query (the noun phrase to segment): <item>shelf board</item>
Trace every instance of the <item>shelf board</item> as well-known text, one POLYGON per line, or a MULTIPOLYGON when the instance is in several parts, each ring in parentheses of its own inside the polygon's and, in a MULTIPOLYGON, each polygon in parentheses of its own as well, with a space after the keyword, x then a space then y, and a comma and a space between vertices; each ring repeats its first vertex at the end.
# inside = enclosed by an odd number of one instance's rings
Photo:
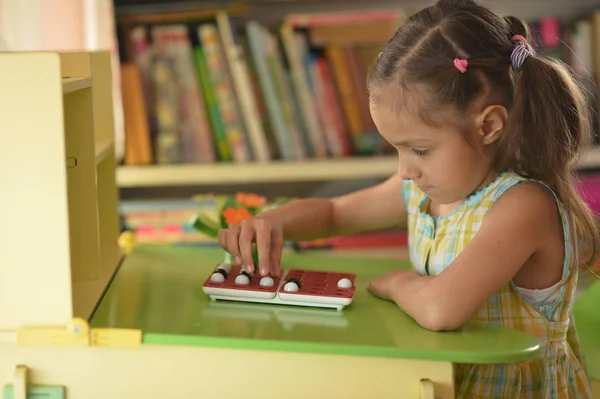
POLYGON ((95 143, 95 163, 97 164, 101 162, 106 156, 110 154, 114 147, 114 142, 107 138, 96 138, 95 143))
POLYGON ((92 80, 89 76, 84 78, 62 78, 63 94, 68 94, 86 88, 91 88, 92 80))
MULTIPOLYGON (((381 157, 367 157, 344 159, 310 160, 299 162, 286 162, 235 164, 194 164, 172 165, 124 166, 117 168, 117 183, 120 188, 178 186, 215 185, 276 183, 370 179, 385 178, 396 172, 398 161, 397 156, 383 156, 381 157)), ((578 170, 600 168, 600 148, 594 148, 584 153, 577 165, 578 170)))
POLYGON ((272 183, 367 179, 384 178, 392 175, 397 169, 398 160, 396 156, 383 156, 379 157, 371 157, 344 159, 310 160, 299 162, 286 162, 231 164, 193 164, 171 165, 125 166, 117 168, 117 183, 120 188, 198 185, 223 185, 247 183, 272 183))

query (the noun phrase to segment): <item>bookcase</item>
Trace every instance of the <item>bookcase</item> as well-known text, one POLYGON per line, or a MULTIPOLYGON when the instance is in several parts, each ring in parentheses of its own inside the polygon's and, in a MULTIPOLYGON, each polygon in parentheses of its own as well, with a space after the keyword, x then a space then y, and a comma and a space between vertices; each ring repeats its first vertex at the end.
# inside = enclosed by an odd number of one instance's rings
POLYGON ((13 331, 27 325, 63 325, 75 318, 88 319, 121 258, 118 242, 120 230, 118 215, 118 192, 116 184, 110 53, 99 52, 20 52, 0 54, 0 179, 2 186, 0 205, 0 235, 2 239, 0 261, 0 331, 13 331))
MULTIPOLYGON (((422 3, 409 0, 402 1, 348 2, 245 1, 240 3, 154 5, 151 1, 116 1, 117 21, 123 73, 129 77, 123 91, 125 108, 127 150, 124 165, 117 167, 117 185, 125 189, 191 186, 196 187, 234 186, 241 183, 274 185, 319 182, 384 179, 397 170, 397 157, 393 151, 375 152, 366 156, 360 151, 341 152, 332 132, 352 140, 364 133, 378 135, 368 113, 364 74, 379 48, 408 15, 422 7, 422 3), (153 68, 169 57, 176 63, 199 65, 201 60, 166 54, 159 49, 167 42, 192 51, 210 51, 197 32, 207 27, 216 31, 217 54, 222 53, 221 69, 229 71, 233 102, 238 102, 239 119, 248 126, 245 145, 257 149, 265 144, 256 137, 266 136, 269 149, 274 146, 279 154, 240 162, 207 157, 200 159, 157 160, 160 145, 156 138, 163 134, 156 126, 161 124, 156 99, 148 90, 162 90, 159 83, 152 81, 153 68), (297 159, 290 148, 299 146, 293 137, 298 131, 304 140, 308 155, 297 159), (370 46, 368 56, 355 63, 347 48, 370 46), (317 75, 321 60, 331 72, 330 80, 317 75), (339 132, 326 117, 337 113, 343 126, 339 132), (347 61, 346 72, 336 66, 335 59, 347 61), (246 80, 252 83, 252 93, 239 82, 246 80), (326 86, 333 86, 337 95, 326 95, 326 86), (297 130, 289 120, 292 114, 299 123, 297 130), (260 118, 252 116, 254 107, 259 107, 260 118), (329 156, 323 157, 323 136, 329 156)), ((492 6, 502 12, 518 16, 531 22, 536 44, 543 48, 543 53, 561 58, 582 76, 584 67, 598 81, 600 60, 596 59, 597 33, 600 24, 592 0, 545 1, 543 13, 537 0, 493 2, 492 6)), ((198 106, 205 111, 203 126, 202 142, 227 140, 227 129, 217 137, 215 124, 207 123, 219 118, 219 99, 210 93, 210 81, 203 80, 199 71, 195 88, 206 101, 198 106)), ((584 152, 577 166, 581 170, 600 170, 600 147, 594 146, 584 152)), ((173 128, 193 142, 193 134, 185 133, 187 112, 177 120, 182 125, 173 128)), ((178 111, 172 106, 171 115, 178 111)))

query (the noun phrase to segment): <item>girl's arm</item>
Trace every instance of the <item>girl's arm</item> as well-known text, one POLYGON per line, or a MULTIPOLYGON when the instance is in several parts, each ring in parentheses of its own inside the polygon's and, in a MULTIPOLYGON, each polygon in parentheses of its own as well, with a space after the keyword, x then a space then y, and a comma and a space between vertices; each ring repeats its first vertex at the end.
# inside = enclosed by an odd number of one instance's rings
POLYGON ((280 226, 286 240, 299 241, 381 229, 390 228, 401 223, 405 218, 406 212, 402 192, 402 179, 396 174, 382 183, 375 186, 332 199, 322 198, 314 198, 297 200, 278 208, 263 213, 257 216, 258 219, 266 219, 273 225, 280 226))
MULTIPOLYGON (((407 271, 393 272, 371 283, 370 289, 380 296, 393 301, 423 327, 436 331, 457 329, 467 322, 490 297, 513 279, 529 258, 542 253, 548 255, 549 248, 548 243, 555 243, 557 235, 562 238, 562 229, 556 203, 551 194, 543 187, 534 183, 523 183, 507 191, 494 205, 486 216, 480 229, 471 241, 449 267, 437 276, 423 276, 407 271)), ((555 260, 547 263, 550 268, 543 270, 535 270, 531 275, 539 278, 550 273, 555 276, 560 274, 557 268, 562 268, 564 252, 556 245, 551 251, 555 260)))

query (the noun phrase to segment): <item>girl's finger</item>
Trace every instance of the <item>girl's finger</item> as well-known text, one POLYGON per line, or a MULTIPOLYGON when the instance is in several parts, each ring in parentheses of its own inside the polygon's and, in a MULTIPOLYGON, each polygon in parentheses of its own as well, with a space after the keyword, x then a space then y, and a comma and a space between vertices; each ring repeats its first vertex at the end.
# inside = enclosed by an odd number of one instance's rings
POLYGON ((230 252, 228 251, 227 240, 227 234, 228 230, 226 229, 220 229, 218 232, 218 240, 219 244, 225 251, 230 252))
POLYGON ((270 262, 269 262, 271 247, 270 249, 271 239, 271 227, 269 223, 263 220, 256 220, 255 224, 256 240, 258 255, 258 262, 260 269, 260 275, 265 276, 269 274, 270 270, 270 262))
POLYGON ((227 230, 226 238, 228 251, 234 258, 234 263, 237 265, 241 264, 241 256, 238 242, 239 240, 239 230, 240 232, 239 226, 235 226, 227 230))
POLYGON ((239 248, 241 256, 242 263, 248 273, 253 273, 255 269, 254 261, 253 256, 252 245, 254 238, 255 234, 254 227, 252 223, 242 223, 241 227, 241 231, 239 237, 239 248))

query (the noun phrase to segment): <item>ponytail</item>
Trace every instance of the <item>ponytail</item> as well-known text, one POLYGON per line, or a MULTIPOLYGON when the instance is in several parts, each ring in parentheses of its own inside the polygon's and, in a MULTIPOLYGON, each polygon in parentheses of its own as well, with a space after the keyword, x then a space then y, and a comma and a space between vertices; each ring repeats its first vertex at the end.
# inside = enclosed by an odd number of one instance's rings
MULTIPOLYGON (((522 60, 521 65, 512 65, 510 73, 513 90, 513 94, 505 133, 499 143, 499 153, 505 155, 498 157, 496 167, 500 170, 512 170, 521 175, 545 182, 554 190, 562 204, 568 217, 569 231, 576 264, 588 266, 595 261, 600 241, 593 214, 579 195, 575 187, 574 165, 582 149, 591 139, 590 113, 583 90, 567 69, 560 61, 540 56, 529 56, 522 60)), ((518 32, 518 28, 512 20, 511 28, 518 32)))

